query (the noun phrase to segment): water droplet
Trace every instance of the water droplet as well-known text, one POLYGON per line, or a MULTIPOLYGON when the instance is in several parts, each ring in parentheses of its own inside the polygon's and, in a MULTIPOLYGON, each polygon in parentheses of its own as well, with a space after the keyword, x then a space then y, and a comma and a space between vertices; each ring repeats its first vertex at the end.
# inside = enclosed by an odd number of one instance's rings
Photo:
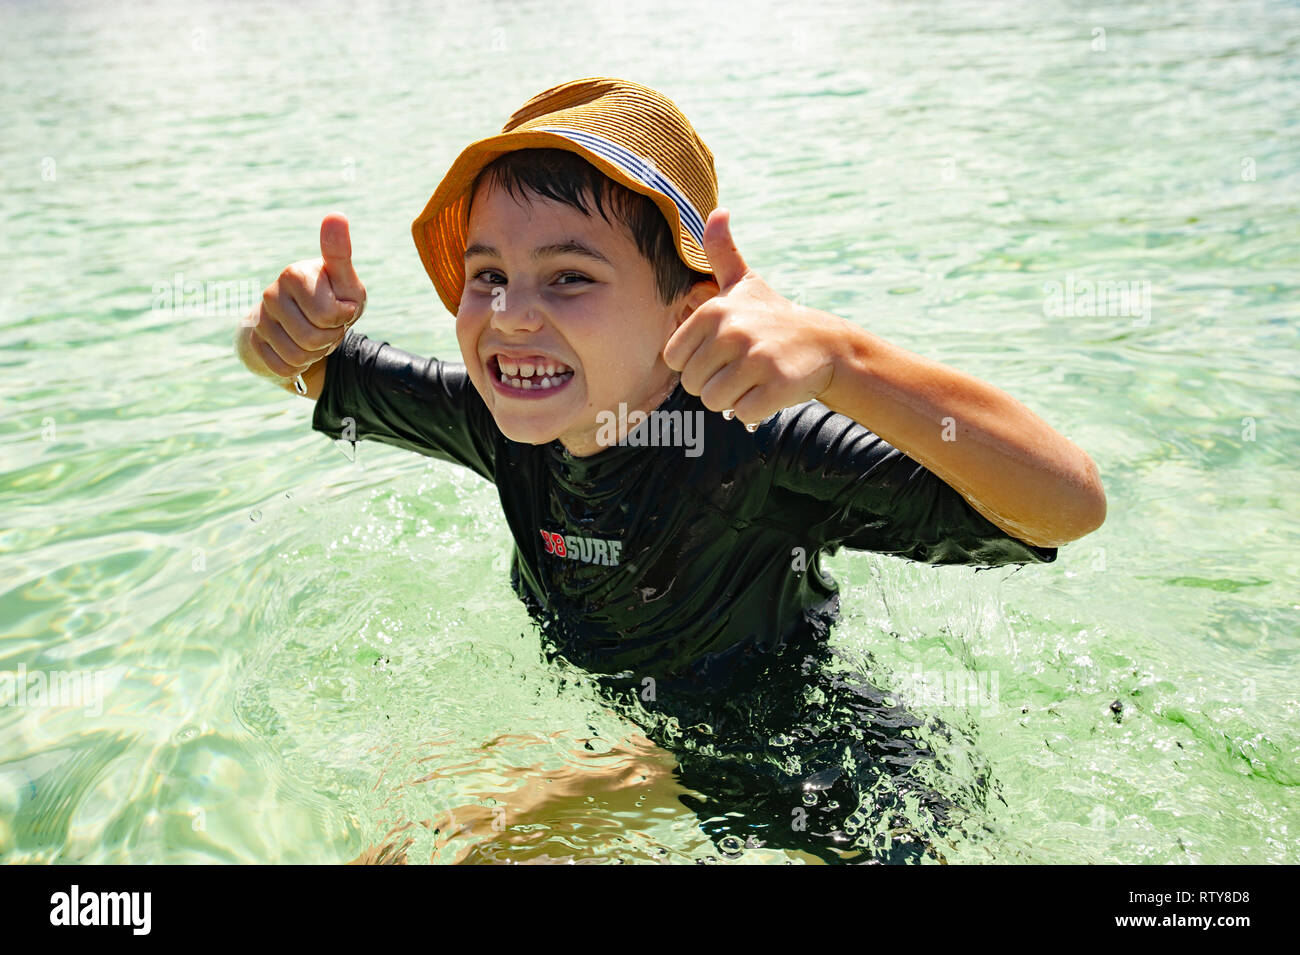
POLYGON ((824 790, 829 789, 844 771, 837 768, 829 768, 812 774, 805 779, 803 783, 804 789, 808 791, 824 790))
POLYGON ((721 839, 718 844, 721 852, 729 858, 735 858, 743 854, 745 846, 743 841, 738 835, 730 834, 721 839))
POLYGON ((251 522, 258 522, 261 518, 261 511, 258 509, 254 509, 249 515, 251 522))

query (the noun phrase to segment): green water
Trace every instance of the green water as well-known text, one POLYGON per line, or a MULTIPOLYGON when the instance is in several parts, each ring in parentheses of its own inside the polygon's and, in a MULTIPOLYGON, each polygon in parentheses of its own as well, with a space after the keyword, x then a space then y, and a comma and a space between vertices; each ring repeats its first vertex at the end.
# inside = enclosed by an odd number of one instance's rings
MULTIPOLYGON (((242 282, 256 294, 290 261, 314 257, 320 216, 345 211, 370 305, 358 329, 417 353, 459 359, 453 329, 417 259, 408 228, 455 154, 541 89, 582 75, 619 75, 659 88, 679 104, 713 150, 741 252, 781 292, 1003 387, 1094 456, 1109 494, 1108 523, 1046 565, 975 573, 844 551, 828 562, 845 595, 836 644, 872 653, 880 681, 905 695, 909 673, 996 677, 992 701, 913 700, 914 708, 969 729, 998 786, 979 840, 947 847, 948 861, 1193 863, 1300 862, 1300 703, 1294 662, 1300 649, 1297 286, 1300 275, 1300 12, 1295 4, 899 3, 650 5, 350 3, 313 5, 0 3, 0 410, 0 673, 77 673, 95 681, 97 705, 0 705, 0 862, 344 862, 406 824, 411 862, 452 859, 420 822, 554 770, 612 765, 631 726, 603 709, 577 674, 542 664, 536 636, 505 580, 509 537, 492 488, 463 469, 366 442, 353 463, 310 426, 311 404, 247 374, 232 353, 239 301, 200 314, 156 306, 174 284, 242 282), (1047 286, 1072 282, 1150 282, 1149 313, 1049 314, 1047 286)), ((529 838, 555 855, 638 861, 717 857, 689 809, 639 797, 633 807, 590 798, 582 822, 538 823, 529 838)))

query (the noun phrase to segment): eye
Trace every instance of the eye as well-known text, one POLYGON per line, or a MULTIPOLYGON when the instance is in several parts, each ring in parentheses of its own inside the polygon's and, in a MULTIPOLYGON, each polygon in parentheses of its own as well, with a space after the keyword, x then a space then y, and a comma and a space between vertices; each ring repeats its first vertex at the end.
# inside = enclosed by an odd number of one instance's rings
MULTIPOLYGON (((588 282, 592 281, 580 273, 574 272, 564 272, 559 277, 560 280, 567 278, 575 278, 581 282, 588 282)), ((561 284, 574 284, 572 283, 565 283, 561 282, 561 284)))
POLYGON ((492 269, 483 269, 476 273, 473 277, 476 280, 484 277, 484 276, 489 274, 500 275, 499 271, 492 269))

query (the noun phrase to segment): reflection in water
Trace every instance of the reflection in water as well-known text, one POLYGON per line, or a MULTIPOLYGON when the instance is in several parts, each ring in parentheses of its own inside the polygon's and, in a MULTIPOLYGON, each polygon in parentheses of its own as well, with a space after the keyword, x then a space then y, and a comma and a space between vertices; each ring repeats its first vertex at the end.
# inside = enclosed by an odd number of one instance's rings
POLYGON ((831 648, 817 639, 775 655, 754 654, 729 668, 729 676, 711 685, 685 680, 657 686, 654 701, 644 701, 635 692, 623 694, 628 716, 645 727, 649 737, 676 755, 680 781, 705 797, 683 796, 719 850, 729 859, 755 847, 803 851, 830 863, 944 861, 942 842, 967 835, 964 818, 984 809, 989 786, 987 772, 976 769, 963 779, 951 766, 958 744, 974 742, 936 719, 928 722, 891 700, 871 680, 870 657, 831 648))
MULTIPOLYGON (((813 641, 806 646, 742 659, 729 669, 725 684, 705 685, 689 678, 659 682, 651 700, 616 676, 595 678, 598 697, 637 728, 613 743, 600 737, 573 738, 566 733, 501 735, 467 757, 436 749, 421 760, 437 767, 408 783, 413 786, 445 782, 455 791, 454 807, 417 824, 434 835, 433 861, 478 864, 710 861, 842 863, 943 863, 945 842, 976 838, 990 788, 989 776, 972 748, 966 772, 959 770, 961 749, 974 743, 970 733, 908 711, 870 681, 870 658, 813 641), (677 830, 665 840, 662 825, 677 830)), ((415 822, 399 818, 381 841, 353 861, 368 864, 406 863, 415 822)))
MULTIPOLYGON (((672 756, 635 732, 613 746, 601 738, 574 739, 559 731, 548 736, 509 734, 494 738, 470 758, 447 762, 445 751, 424 757, 422 761, 438 763, 437 768, 409 782, 412 787, 447 780, 455 789, 454 807, 419 824, 435 835, 433 862, 534 864, 548 862, 665 861, 670 853, 649 834, 657 824, 683 815, 679 797, 690 793, 674 780, 672 756), (560 764, 549 758, 558 752, 560 764)), ((404 864, 415 840, 410 831, 418 823, 402 819, 392 826, 378 845, 370 847, 354 860, 354 864, 404 864)))

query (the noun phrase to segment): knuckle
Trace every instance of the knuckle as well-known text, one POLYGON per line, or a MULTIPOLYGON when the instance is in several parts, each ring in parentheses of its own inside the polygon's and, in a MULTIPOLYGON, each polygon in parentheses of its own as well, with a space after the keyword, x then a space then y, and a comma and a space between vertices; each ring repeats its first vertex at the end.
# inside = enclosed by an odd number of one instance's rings
POLYGON ((295 363, 301 362, 307 354, 285 333, 281 331, 264 338, 263 342, 266 352, 273 357, 278 366, 274 369, 282 375, 295 363))
POLYGON ((699 395, 702 404, 711 411, 719 412, 724 410, 723 404, 716 398, 716 393, 707 388, 699 395))
POLYGON ((268 370, 281 377, 285 376, 288 367, 270 345, 264 341, 259 341, 256 346, 261 357, 268 370))
POLYGON ((283 375, 287 365, 275 350, 267 343, 263 343, 262 350, 268 369, 276 374, 283 375))
POLYGON ((284 359, 288 365, 296 365, 311 361, 309 354, 308 349, 296 342, 290 339, 285 342, 282 350, 284 359))
POLYGON ((318 328, 313 328, 303 345, 304 350, 311 353, 317 353, 328 347, 331 344, 335 337, 332 331, 318 328))
POLYGON ((285 268, 281 276, 282 281, 294 288, 301 289, 307 289, 311 282, 311 275, 308 263, 300 262, 295 262, 285 268))
POLYGON ((720 324, 717 334, 718 340, 730 346, 737 346, 745 344, 748 340, 748 336, 746 332, 736 319, 729 316, 720 324))
POLYGON ((260 310, 254 315, 254 320, 250 325, 250 330, 253 340, 258 341, 265 341, 267 337, 267 329, 272 321, 269 313, 265 310, 260 310))

